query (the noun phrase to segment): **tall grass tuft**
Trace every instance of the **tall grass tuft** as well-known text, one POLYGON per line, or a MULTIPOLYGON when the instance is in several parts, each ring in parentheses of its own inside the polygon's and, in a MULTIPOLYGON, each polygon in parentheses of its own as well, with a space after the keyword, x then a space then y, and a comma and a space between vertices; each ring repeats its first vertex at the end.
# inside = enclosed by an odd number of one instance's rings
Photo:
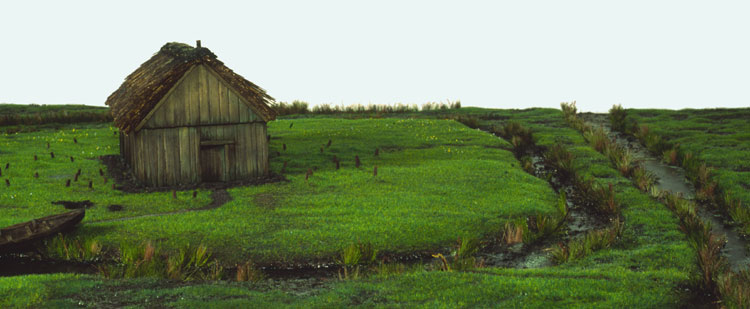
POLYGON ((613 147, 619 151, 608 151, 608 155, 610 159, 614 164, 617 169, 622 175, 626 177, 630 177, 634 171, 634 167, 635 161, 633 153, 630 149, 624 149, 616 145, 613 147))
POLYGON ((524 232, 527 228, 524 225, 516 224, 512 222, 509 222, 505 224, 502 238, 506 245, 513 245, 518 243, 522 243, 524 239, 524 232))
POLYGON ((624 228, 623 222, 617 217, 610 227, 603 229, 590 231, 583 236, 572 240, 566 244, 561 242, 549 249, 554 263, 560 264, 579 259, 588 255, 595 251, 611 247, 619 236, 621 235, 624 228))
POLYGON ((153 277, 184 281, 203 280, 215 280, 220 278, 222 274, 222 269, 217 260, 212 260, 212 255, 206 246, 202 244, 194 247, 188 246, 182 248, 176 252, 162 252, 150 242, 141 245, 123 244, 119 250, 119 257, 114 264, 104 264, 97 267, 101 275, 107 278, 124 278, 153 277))
POLYGON ((625 109, 621 105, 617 104, 618 105, 613 105, 613 107, 609 110, 609 114, 610 122, 612 129, 616 131, 624 132, 626 128, 626 119, 627 113, 625 109))
POLYGON ((595 150, 599 152, 604 153, 606 149, 610 148, 612 143, 602 127, 600 127, 594 130, 588 130, 584 131, 583 136, 595 150))
POLYGON ((560 177, 564 179, 571 179, 575 173, 574 160, 574 156, 566 147, 559 143, 557 143, 551 147, 545 152, 544 156, 546 163, 558 171, 560 177))
POLYGON ((722 296, 723 304, 728 308, 746 308, 750 307, 750 269, 745 269, 735 273, 728 273, 719 275, 716 281, 718 290, 722 296))
POLYGON ((359 265, 363 264, 367 265, 372 263, 376 260, 377 254, 377 250, 373 247, 371 243, 366 243, 364 244, 360 243, 354 244, 355 243, 343 248, 339 256, 335 261, 341 268, 338 273, 339 279, 342 280, 355 279, 359 278, 359 265))
POLYGON ((674 147, 668 150, 664 151, 662 158, 663 162, 664 162, 671 165, 678 165, 679 161, 679 151, 676 145, 674 147))
POLYGON ((582 179, 577 180, 578 186, 583 193, 585 197, 591 204, 594 208, 594 210, 606 215, 618 215, 620 208, 615 199, 615 194, 613 185, 610 182, 606 187, 590 178, 586 179, 580 178, 582 179))
POLYGON ((632 178, 635 184, 641 191, 646 192, 650 192, 655 185, 657 181, 656 175, 646 169, 642 164, 632 170, 632 178))
POLYGON ((498 130, 495 129, 494 133, 502 137, 507 140, 510 140, 518 154, 524 153, 532 147, 535 143, 531 129, 525 127, 519 123, 514 121, 507 122, 498 130))
POLYGON ((102 259, 104 255, 104 251, 102 246, 97 240, 83 240, 79 238, 66 238, 62 233, 55 236, 44 241, 42 249, 40 250, 44 256, 48 258, 68 261, 83 262, 89 262, 98 261, 102 259))
POLYGON ((745 234, 750 234, 750 228, 748 228, 748 224, 750 221, 750 208, 746 207, 743 207, 741 201, 737 198, 733 197, 732 192, 725 192, 722 197, 722 204, 735 222, 738 222, 743 224, 745 234))
POLYGON ((718 292, 718 287, 715 280, 717 279, 719 274, 723 272, 727 267, 726 258, 721 255, 721 250, 725 244, 726 241, 724 237, 709 232, 705 242, 696 244, 698 253, 697 257, 697 261, 699 268, 701 271, 700 283, 702 288, 707 291, 718 292))
POLYGON ((237 265, 236 281, 241 282, 249 281, 252 282, 257 282, 262 280, 266 277, 261 270, 256 267, 252 261, 248 261, 241 265, 237 265))
POLYGON ((466 236, 458 239, 457 248, 453 255, 452 267, 451 268, 455 270, 466 270, 471 269, 477 266, 477 262, 475 255, 479 252, 481 244, 479 238, 471 236, 466 236))

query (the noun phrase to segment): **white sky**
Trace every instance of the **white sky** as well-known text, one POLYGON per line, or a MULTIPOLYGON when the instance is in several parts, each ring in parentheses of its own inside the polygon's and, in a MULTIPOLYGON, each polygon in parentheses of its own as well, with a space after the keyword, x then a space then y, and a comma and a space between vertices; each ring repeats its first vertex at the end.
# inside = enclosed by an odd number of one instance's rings
POLYGON ((334 1, 213 1, 72 1, 4 1, 0 7, 0 102, 17 103, 101 105, 126 77, 167 42, 176 41, 194 45, 197 38, 233 70, 267 90, 278 101, 304 100, 311 103, 364 104, 421 103, 460 99, 463 105, 501 108, 558 107, 561 101, 577 100, 580 110, 605 111, 614 103, 633 108, 697 108, 750 106, 750 1, 334 1))

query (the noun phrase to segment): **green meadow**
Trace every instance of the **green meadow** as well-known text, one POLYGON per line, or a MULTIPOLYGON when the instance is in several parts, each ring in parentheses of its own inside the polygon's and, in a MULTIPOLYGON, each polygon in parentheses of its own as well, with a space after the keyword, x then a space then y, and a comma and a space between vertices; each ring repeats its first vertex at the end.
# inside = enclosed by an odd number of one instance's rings
POLYGON ((104 185, 98 170, 104 166, 95 159, 100 155, 117 153, 117 139, 106 126, 12 134, 1 137, 6 147, 1 159, 12 163, 4 175, 12 184, 2 190, 2 223, 7 225, 63 210, 61 206, 50 204, 56 200, 91 200, 97 205, 89 210, 83 224, 72 236, 87 240, 97 240, 105 246, 118 247, 123 243, 153 242, 159 248, 168 250, 198 243, 209 244, 214 254, 229 265, 249 260, 263 264, 329 260, 346 246, 355 243, 370 243, 379 251, 398 254, 439 249, 452 245, 458 237, 494 235, 510 220, 537 214, 554 214, 557 196, 546 182, 527 174, 521 169, 504 140, 448 120, 412 119, 353 120, 333 119, 276 120, 269 125, 272 170, 279 174, 287 161, 284 175, 288 181, 263 185, 228 189, 233 200, 216 209, 146 217, 141 216, 202 207, 209 203, 207 190, 193 200, 191 191, 179 192, 176 200, 170 192, 128 194, 104 185), (47 155, 34 162, 33 155, 44 156, 46 141, 56 153, 54 159, 47 155), (82 170, 80 179, 69 187, 64 186, 66 179, 72 179, 78 168, 82 170), (124 211, 112 212, 105 208, 110 204, 123 205, 124 211), (333 161, 334 156, 340 160, 339 170, 333 161), (356 167, 355 156, 360 158, 361 165, 356 167), (88 180, 94 181, 93 189, 88 188, 88 180), (72 163, 69 156, 79 157, 72 163), (39 171, 39 179, 32 176, 39 171))
POLYGON ((435 263, 394 266, 378 263, 366 267, 358 279, 341 280, 335 278, 319 281, 302 279, 235 282, 231 280, 184 282, 155 278, 109 279, 95 275, 61 274, 0 277, 0 295, 11 295, 0 303, 4 307, 227 307, 521 307, 661 308, 694 306, 699 274, 695 252, 678 226, 678 219, 660 202, 639 190, 613 167, 607 158, 590 147, 581 134, 566 124, 559 109, 499 110, 463 108, 450 110, 380 115, 376 114, 294 115, 269 123, 271 170, 284 175, 287 181, 228 189, 233 200, 218 208, 146 217, 139 216, 199 208, 210 203, 210 191, 201 191, 194 200, 191 191, 178 192, 177 200, 168 192, 125 194, 100 183, 98 155, 117 154, 117 140, 108 124, 90 124, 0 136, 0 161, 18 162, 2 173, 12 184, 0 190, 0 220, 7 225, 63 210, 49 202, 60 199, 89 199, 96 203, 72 237, 96 241, 113 248, 126 244, 152 242, 165 252, 189 245, 206 244, 222 264, 229 265, 250 261, 261 263, 335 262, 344 248, 353 244, 370 244, 380 254, 406 254, 418 252, 446 252, 459 237, 500 238, 506 223, 538 214, 557 215, 557 195, 547 182, 524 172, 509 142, 451 119, 461 118, 485 129, 498 128, 512 120, 532 129, 536 145, 547 148, 559 144, 572 153, 577 171, 605 186, 612 185, 624 224, 622 233, 610 247, 600 249, 567 263, 539 269, 511 269, 479 266, 450 272, 436 270, 435 263), (96 183, 91 190, 81 179, 69 188, 64 186, 65 177, 72 177, 78 168, 96 183), (47 154, 47 141, 63 158, 33 161, 33 153, 47 154), (107 204, 123 204, 123 212, 106 211, 107 204), (63 159, 75 155, 75 162, 63 159), (333 156, 340 161, 338 170, 333 156), (38 170, 40 178, 31 177, 38 170))

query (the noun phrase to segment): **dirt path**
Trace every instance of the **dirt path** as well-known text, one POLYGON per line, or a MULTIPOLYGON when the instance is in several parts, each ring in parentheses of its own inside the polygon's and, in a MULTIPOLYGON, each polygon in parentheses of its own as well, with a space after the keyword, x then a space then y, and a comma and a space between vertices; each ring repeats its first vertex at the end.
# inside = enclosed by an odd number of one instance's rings
MULTIPOLYGON (((593 127, 601 127, 608 133, 609 137, 620 145, 626 147, 631 150, 636 160, 642 162, 645 168, 657 176, 657 187, 663 191, 670 191, 676 194, 680 194, 687 199, 694 199, 695 193, 694 186, 688 181, 682 168, 668 165, 649 153, 645 147, 636 141, 616 132, 612 132, 607 114, 587 114, 580 114, 586 122, 593 127)), ((733 271, 747 268, 750 264, 750 253, 748 249, 750 245, 733 227, 727 225, 720 214, 709 211, 704 205, 700 205, 698 213, 704 221, 710 222, 713 233, 726 235, 727 242, 721 253, 726 257, 733 271)))
POLYGON ((212 202, 207 205, 203 207, 192 209, 186 209, 168 212, 152 214, 142 215, 138 216, 126 217, 105 220, 93 221, 87 223, 101 223, 122 221, 141 218, 163 216, 183 213, 197 211, 203 211, 208 210, 215 209, 220 207, 233 199, 226 189, 217 189, 213 190, 211 194, 212 202))

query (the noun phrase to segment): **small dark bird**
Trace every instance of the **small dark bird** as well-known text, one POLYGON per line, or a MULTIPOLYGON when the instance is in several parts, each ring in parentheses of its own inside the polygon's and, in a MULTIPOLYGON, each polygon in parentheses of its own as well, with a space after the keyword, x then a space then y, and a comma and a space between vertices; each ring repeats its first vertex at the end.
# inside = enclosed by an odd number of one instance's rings
POLYGON ((281 145, 283 146, 282 147, 284 151, 286 151, 287 147, 285 143, 281 145))
POLYGON ((376 148, 375 151, 374 156, 379 156, 379 148, 376 148))
POLYGON ((291 123, 290 124, 289 128, 291 129, 293 126, 293 122, 291 123))
POLYGON ((76 138, 73 138, 74 143, 76 143, 77 145, 78 142, 76 138))
POLYGON ((198 191, 194 190, 192 196, 194 198, 198 197, 197 196, 197 192, 198 191))
POLYGON ((70 161, 73 162, 74 162, 74 157, 72 156, 70 156, 70 161))
POLYGON ((9 169, 10 164, 8 163, 7 162, 5 168, 6 170, 9 169))
POLYGON ((10 182, 9 179, 5 179, 6 186, 10 187, 8 186, 10 186, 10 182))
POLYGON ((38 172, 35 172, 33 177, 36 178, 40 177, 39 176, 38 172))
POLYGON ((326 147, 330 147, 332 143, 332 141, 333 140, 329 139, 327 144, 326 147))
POLYGON ((376 177, 377 175, 378 167, 376 166, 374 166, 373 172, 373 176, 376 177))
POLYGON ((117 135, 117 131, 114 131, 113 134, 114 135, 116 136, 117 135))
POLYGON ((91 189, 93 186, 93 181, 89 181, 88 185, 88 189, 89 187, 91 189))
POLYGON ((34 161, 37 161, 38 159, 37 155, 34 155, 34 161))
POLYGON ((71 180, 69 179, 66 180, 66 185, 64 186, 69 187, 70 187, 71 180))
POLYGON ((51 158, 55 158, 54 152, 50 152, 50 154, 51 158))
POLYGON ((103 176, 104 174, 103 170, 100 168, 99 171, 100 176, 103 176))
POLYGON ((355 167, 358 168, 360 167, 361 163, 360 159, 359 159, 358 155, 355 155, 355 167))

